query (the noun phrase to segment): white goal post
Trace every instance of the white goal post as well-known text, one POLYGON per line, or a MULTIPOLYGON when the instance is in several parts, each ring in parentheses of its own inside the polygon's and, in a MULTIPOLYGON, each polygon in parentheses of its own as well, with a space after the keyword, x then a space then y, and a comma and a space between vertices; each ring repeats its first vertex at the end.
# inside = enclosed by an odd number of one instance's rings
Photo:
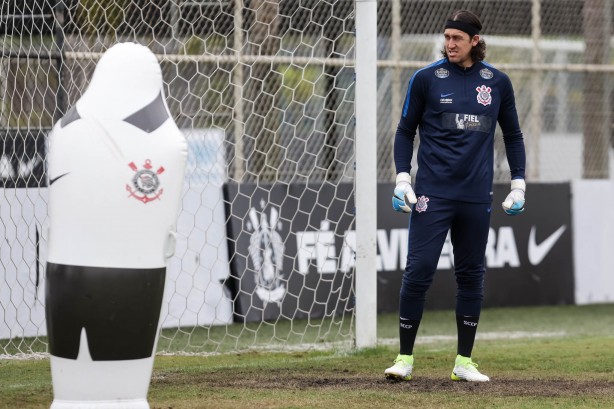
POLYGON ((377 166, 375 153, 377 149, 377 116, 371 113, 377 112, 377 2, 373 0, 356 0, 356 116, 356 175, 355 182, 356 212, 356 261, 355 280, 356 302, 356 346, 359 348, 376 346, 377 337, 377 292, 373 290, 377 287, 377 270, 376 266, 377 244, 376 238, 377 228, 377 202, 373 196, 373 192, 377 192, 377 166))

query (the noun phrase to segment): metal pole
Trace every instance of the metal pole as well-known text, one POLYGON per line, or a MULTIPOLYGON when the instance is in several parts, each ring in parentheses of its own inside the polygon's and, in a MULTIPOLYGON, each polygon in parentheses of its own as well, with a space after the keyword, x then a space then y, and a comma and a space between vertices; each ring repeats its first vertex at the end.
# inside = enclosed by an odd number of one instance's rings
MULTIPOLYGON (((533 181, 539 181, 539 145, 541 137, 542 127, 542 119, 543 91, 541 85, 541 79, 544 71, 539 70, 534 70, 531 75, 531 98, 530 133, 527 138, 528 142, 528 178, 533 181)), ((532 53, 532 64, 541 64, 542 58, 539 42, 541 38, 541 0, 533 0, 532 5, 532 25, 531 30, 533 46, 532 53)))
POLYGON ((245 164, 243 138, 244 134, 244 118, 243 95, 242 93, 244 81, 244 76, 241 58, 244 38, 243 37, 243 19, 242 10, 243 12, 242 0, 235 0, 234 11, 234 20, 235 24, 234 31, 234 53, 236 57, 236 64, 233 70, 234 80, 233 94, 234 102, 234 108, 233 112, 234 118, 233 122, 234 128, 234 140, 235 144, 234 151, 234 156, 233 179, 238 182, 243 178, 245 164))
POLYGON ((356 333, 355 344, 357 348, 374 347, 377 340, 377 276, 376 263, 377 203, 373 193, 377 191, 376 141, 377 133, 376 115, 377 109, 377 5, 376 0, 356 0, 356 97, 355 106, 356 128, 355 153, 356 159, 355 193, 356 213, 356 259, 355 282, 356 308, 356 333))
POLYGON ((179 37, 179 21, 181 13, 181 8, 180 3, 183 0, 171 0, 169 4, 170 11, 171 27, 172 38, 170 44, 170 48, 171 52, 179 54, 181 51, 179 48, 180 43, 178 39, 179 37))
POLYGON ((66 90, 64 86, 64 73, 65 69, 64 58, 64 40, 65 40, 63 27, 65 22, 65 8, 63 0, 58 0, 55 5, 54 10, 55 21, 54 26, 54 36, 53 36, 58 56, 55 61, 58 78, 58 82, 56 100, 56 108, 54 112, 54 122, 57 122, 66 113, 68 106, 68 100, 66 90))
MULTIPOLYGON (((397 66, 392 70, 391 93, 392 91, 391 110, 391 135, 395 134, 397 126, 396 119, 401 117, 401 107, 402 103, 401 98, 401 83, 400 79, 401 75, 401 68, 397 66)), ((401 27, 401 7, 400 0, 393 0, 392 5, 392 15, 391 56, 393 61, 399 61, 401 58, 400 48, 401 49, 401 37, 402 32, 401 27)), ((393 179, 396 175, 396 169, 393 160, 390 160, 390 175, 393 179)), ((391 159, 392 157, 392 145, 391 147, 391 159)))
MULTIPOLYGON (((10 107, 10 103, 6 103, 3 101, 7 101, 8 82, 9 64, 10 60, 2 55, 0 58, 0 127, 8 127, 9 123, 9 116, 11 111, 10 107)), ((6 42, 4 46, 7 46, 6 42)))

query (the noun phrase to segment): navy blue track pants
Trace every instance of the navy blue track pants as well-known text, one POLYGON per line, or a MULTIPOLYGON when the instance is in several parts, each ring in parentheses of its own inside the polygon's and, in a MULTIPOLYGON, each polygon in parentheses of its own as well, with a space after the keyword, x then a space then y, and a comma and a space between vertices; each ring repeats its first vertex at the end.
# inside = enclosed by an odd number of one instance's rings
POLYGON ((424 308, 426 293, 432 282, 446 237, 449 230, 453 247, 455 275, 457 284, 456 311, 457 315, 479 317, 483 298, 483 286, 485 270, 485 253, 490 225, 491 203, 469 203, 430 197, 419 196, 419 201, 410 215, 407 265, 403 277, 400 295, 400 316, 407 319, 421 320, 424 308))

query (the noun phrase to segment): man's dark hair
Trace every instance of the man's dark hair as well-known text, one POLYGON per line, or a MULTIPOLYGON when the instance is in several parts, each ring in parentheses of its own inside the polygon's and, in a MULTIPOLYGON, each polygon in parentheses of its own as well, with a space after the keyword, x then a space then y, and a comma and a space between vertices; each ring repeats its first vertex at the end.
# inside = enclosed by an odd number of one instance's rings
MULTIPOLYGON (((448 19, 448 21, 465 23, 463 24, 468 25, 474 28, 479 33, 482 28, 482 24, 478 16, 471 12, 467 10, 456 10, 448 19)), ((486 45, 483 39, 480 39, 477 45, 472 48, 470 56, 474 62, 478 62, 484 60, 486 52, 486 45)), ((447 53, 444 46, 441 52, 444 57, 447 58, 447 53)))

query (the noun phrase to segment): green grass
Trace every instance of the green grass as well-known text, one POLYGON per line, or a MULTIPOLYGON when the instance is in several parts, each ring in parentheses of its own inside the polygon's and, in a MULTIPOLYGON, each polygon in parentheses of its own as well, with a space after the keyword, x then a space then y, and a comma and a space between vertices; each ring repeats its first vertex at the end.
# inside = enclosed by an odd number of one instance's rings
MULTIPOLYGON (((415 349, 416 367, 414 380, 406 383, 386 383, 382 371, 391 364, 397 352, 396 335, 397 331, 396 314, 381 316, 378 323, 378 338, 388 340, 388 345, 356 352, 339 350, 284 353, 253 352, 221 354, 206 356, 157 356, 148 398, 152 408, 233 408, 240 407, 269 408, 349 408, 408 407, 435 408, 614 408, 614 304, 605 305, 499 309, 484 309, 480 324, 479 335, 473 358, 493 381, 483 384, 451 382, 449 378, 455 353, 455 324, 453 311, 427 311, 420 329, 418 342, 415 349)), ((48 359, 36 360, 0 360, 0 408, 48 408, 53 398, 48 359)))

